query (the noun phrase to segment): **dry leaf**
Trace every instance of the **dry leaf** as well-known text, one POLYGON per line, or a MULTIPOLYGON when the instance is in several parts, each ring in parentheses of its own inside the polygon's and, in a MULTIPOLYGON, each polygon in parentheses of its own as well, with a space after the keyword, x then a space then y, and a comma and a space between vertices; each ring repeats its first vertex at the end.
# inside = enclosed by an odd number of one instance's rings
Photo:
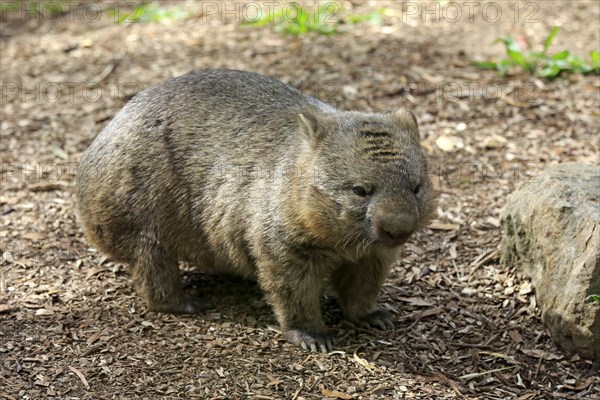
POLYGON ((516 400, 526 400, 533 399, 539 394, 536 392, 532 392, 534 393, 528 393, 517 398, 516 400))
POLYGON ((468 380, 479 377, 498 372, 508 369, 512 368, 516 368, 511 366, 512 367, 505 367, 476 373, 472 373, 464 375, 459 377, 459 379, 464 380, 468 380))
POLYGON ((373 370, 374 369, 374 365, 370 363, 366 360, 360 357, 355 353, 354 353, 353 357, 356 362, 360 365, 369 370, 373 370))
POLYGON ((99 339, 100 339, 101 335, 98 331, 97 333, 94 334, 87 339, 87 344, 90 345, 94 343, 99 339))
POLYGON ((423 306, 427 307, 432 306, 435 304, 424 299, 416 297, 396 297, 396 300, 406 302, 412 305, 417 306, 423 306))
POLYGON ((432 223, 427 227, 433 230, 453 231, 458 230, 460 229, 460 225, 456 224, 442 223, 432 223))
POLYGON ((36 192, 45 192, 59 190, 63 190, 69 187, 68 182, 44 182, 40 183, 29 184, 27 188, 29 191, 36 192))
POLYGON ((506 354, 496 352, 480 351, 479 354, 484 354, 489 355, 493 357, 501 358, 513 364, 520 364, 517 360, 513 359, 515 358, 506 354))
POLYGON ((573 389, 579 391, 586 389, 593 383, 598 381, 598 378, 596 377, 589 377, 589 378, 585 380, 580 382, 575 386, 574 385, 573 389))
POLYGON ((442 313, 445 312, 444 308, 442 307, 437 307, 435 308, 434 308, 426 310, 422 313, 421 314, 421 318, 424 318, 430 316, 437 315, 442 313))
POLYGON ((482 139, 483 140, 479 143, 480 147, 482 147, 486 149, 492 149, 502 147, 507 141, 507 139, 502 136, 495 134, 491 135, 493 136, 488 136, 482 139))
POLYGON ((497 218, 490 216, 489 215, 486 219, 486 222, 493 226, 497 228, 500 227, 500 220, 497 218))
POLYGON ((283 382, 269 373, 266 374, 266 375, 269 380, 269 384, 268 382, 267 386, 274 386, 279 384, 283 382))
POLYGON ((515 343, 522 343, 523 341, 523 339, 519 332, 515 330, 512 330, 508 332, 508 334, 512 339, 515 343))
POLYGON ((531 283, 530 281, 524 281, 520 286, 519 293, 520 295, 524 295, 528 294, 532 292, 532 288, 531 283))
POLYGON ((458 253, 456 248, 456 244, 455 246, 454 244, 449 247, 449 252, 451 259, 455 260, 456 259, 458 258, 458 253))
POLYGON ((34 241, 39 241, 45 238, 44 237, 44 236, 36 232, 25 232, 21 237, 25 239, 33 240, 34 241))
POLYGON ((322 390, 322 394, 326 397, 333 398, 349 400, 347 399, 353 399, 354 397, 353 395, 347 394, 337 391, 331 391, 327 389, 323 388, 322 390))
POLYGON ((68 160, 70 155, 61 148, 57 146, 51 146, 49 150, 56 156, 64 160, 68 160))
POLYGON ((7 304, 0 304, 0 313, 9 312, 15 309, 16 308, 7 304))
POLYGON ((88 279, 97 274, 110 271, 110 268, 106 267, 97 267, 97 266, 89 269, 87 274, 86 275, 86 279, 88 279))
POLYGON ((441 373, 435 373, 434 375, 422 377, 418 377, 419 380, 426 382, 439 382, 444 384, 450 387, 454 390, 456 394, 462 398, 464 398, 459 384, 441 373))
POLYGON ((35 315, 38 316, 54 315, 55 314, 53 310, 46 309, 44 308, 40 308, 35 311, 35 315))
POLYGON ((531 357, 540 358, 541 358, 545 360, 560 360, 564 358, 562 355, 557 355, 543 350, 533 349, 520 349, 523 353, 531 357))
POLYGON ((23 307, 30 309, 36 309, 43 308, 43 306, 42 304, 25 301, 22 302, 23 307))
POLYGON ((90 387, 85 377, 82 372, 75 368, 71 366, 67 367, 78 376, 86 388, 87 389, 91 388, 90 387))

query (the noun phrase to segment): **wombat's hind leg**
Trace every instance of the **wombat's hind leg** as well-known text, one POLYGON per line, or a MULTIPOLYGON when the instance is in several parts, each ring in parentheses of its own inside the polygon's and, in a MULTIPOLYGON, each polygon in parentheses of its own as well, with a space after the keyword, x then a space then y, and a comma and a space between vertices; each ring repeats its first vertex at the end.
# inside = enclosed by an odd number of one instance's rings
POLYGON ((149 309, 158 312, 185 314, 197 313, 209 307, 209 305, 201 299, 184 294, 177 259, 169 255, 158 242, 147 239, 136 250, 136 260, 132 263, 133 271, 133 279, 135 287, 140 296, 145 300, 149 309))

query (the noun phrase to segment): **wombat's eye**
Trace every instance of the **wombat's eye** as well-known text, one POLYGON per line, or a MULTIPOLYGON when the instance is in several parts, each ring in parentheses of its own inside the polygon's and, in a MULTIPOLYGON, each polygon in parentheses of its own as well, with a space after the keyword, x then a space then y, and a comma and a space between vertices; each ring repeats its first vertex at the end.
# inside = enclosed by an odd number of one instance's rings
POLYGON ((368 193, 367 194, 367 190, 364 187, 360 186, 354 186, 353 189, 354 193, 359 196, 362 197, 366 197, 368 193))
POLYGON ((413 193, 416 195, 419 194, 419 193, 421 189, 421 185, 420 184, 416 184, 418 185, 413 189, 413 193))

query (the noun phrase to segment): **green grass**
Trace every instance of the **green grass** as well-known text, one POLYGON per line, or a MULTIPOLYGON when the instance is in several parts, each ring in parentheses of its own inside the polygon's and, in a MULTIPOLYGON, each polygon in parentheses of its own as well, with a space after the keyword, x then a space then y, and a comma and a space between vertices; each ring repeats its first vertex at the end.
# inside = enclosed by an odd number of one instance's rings
POLYGON ((600 74, 600 55, 598 51, 591 51, 589 62, 580 57, 571 54, 567 49, 552 55, 548 54, 548 50, 559 30, 559 27, 554 27, 544 42, 542 51, 524 50, 519 43, 510 36, 498 39, 493 43, 502 43, 505 48, 507 57, 497 61, 474 61, 473 65, 486 69, 496 70, 503 76, 515 69, 519 68, 524 72, 533 76, 551 79, 558 78, 562 73, 600 74))
POLYGON ((154 22, 152 23, 160 22, 164 20, 171 20, 182 19, 190 17, 193 14, 180 6, 172 8, 168 8, 162 7, 158 1, 147 2, 145 1, 133 7, 129 6, 134 3, 124 3, 119 10, 118 15, 114 8, 107 10, 109 15, 115 18, 115 22, 118 24, 127 23, 134 23, 139 22, 143 23, 154 22))
POLYGON ((336 33, 336 21, 332 18, 339 9, 337 3, 320 4, 317 10, 313 11, 296 3, 290 3, 286 8, 272 13, 266 13, 256 20, 246 22, 245 25, 259 27, 272 24, 274 31, 296 36, 305 34, 309 32, 316 32, 323 35, 330 35, 336 33))
POLYGON ((350 25, 365 22, 375 25, 380 25, 387 9, 383 8, 367 14, 351 14, 341 16, 342 6, 335 2, 328 2, 324 4, 319 4, 317 9, 313 10, 295 3, 289 3, 284 9, 271 13, 266 13, 255 20, 244 21, 245 26, 260 27, 268 25, 272 26, 274 31, 289 35, 296 36, 304 35, 310 32, 315 32, 322 35, 330 35, 340 33, 339 28, 341 24, 350 25))
POLYGON ((63 3, 54 1, 39 1, 35 2, 28 2, 29 6, 28 5, 30 12, 46 13, 52 17, 62 14, 68 10, 68 6, 63 3))
POLYGON ((585 302, 588 303, 594 302, 600 304, 600 295, 596 294, 594 294, 586 297, 585 302))
POLYGON ((388 8, 381 8, 377 10, 367 14, 349 14, 345 16, 342 20, 343 23, 352 25, 357 23, 366 22, 372 25, 381 25, 383 21, 383 18, 388 11, 388 8))

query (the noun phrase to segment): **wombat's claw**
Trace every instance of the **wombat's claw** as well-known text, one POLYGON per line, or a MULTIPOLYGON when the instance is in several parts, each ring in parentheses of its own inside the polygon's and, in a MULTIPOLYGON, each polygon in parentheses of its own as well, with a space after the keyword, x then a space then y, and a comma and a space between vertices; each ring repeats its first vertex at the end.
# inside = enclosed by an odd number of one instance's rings
POLYGON ((382 330, 394 329, 394 325, 391 314, 386 311, 380 309, 372 312, 354 322, 358 326, 365 328, 377 327, 382 330))
POLYGON ((333 351, 333 343, 332 338, 328 333, 312 335, 302 331, 294 329, 290 329, 284 333, 285 338, 291 343, 301 346, 305 350, 309 350, 313 352, 317 352, 328 353, 333 351))

